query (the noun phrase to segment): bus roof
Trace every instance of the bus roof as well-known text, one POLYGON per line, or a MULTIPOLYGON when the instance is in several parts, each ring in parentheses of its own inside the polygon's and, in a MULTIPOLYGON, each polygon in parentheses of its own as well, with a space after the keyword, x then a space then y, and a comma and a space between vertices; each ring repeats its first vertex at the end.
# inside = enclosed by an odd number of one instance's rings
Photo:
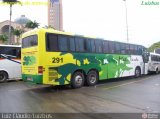
POLYGON ((21 47, 21 45, 8 45, 0 44, 0 46, 7 47, 21 47))
MULTIPOLYGON (((58 34, 67 35, 81 37, 95 39, 103 40, 110 41, 115 42, 129 44, 133 45, 142 46, 142 45, 135 44, 131 43, 118 41, 114 40, 114 41, 113 40, 109 40, 105 39, 92 36, 80 35, 68 32, 63 31, 59 31, 51 28, 36 28, 34 29, 24 33, 22 36, 22 39, 25 37, 32 35, 34 35, 38 33, 40 31, 48 33, 54 33, 58 34)), ((144 45, 143 47, 145 48, 144 45)))
POLYGON ((65 35, 76 36, 89 38, 93 38, 97 39, 95 38, 100 39, 100 38, 95 37, 91 36, 79 35, 74 33, 68 32, 60 31, 50 28, 37 28, 35 29, 34 29, 24 33, 22 36, 22 38, 32 35, 34 35, 38 33, 40 31, 50 33, 62 34, 65 35))
POLYGON ((150 52, 150 55, 155 55, 160 56, 160 54, 152 52, 150 52))

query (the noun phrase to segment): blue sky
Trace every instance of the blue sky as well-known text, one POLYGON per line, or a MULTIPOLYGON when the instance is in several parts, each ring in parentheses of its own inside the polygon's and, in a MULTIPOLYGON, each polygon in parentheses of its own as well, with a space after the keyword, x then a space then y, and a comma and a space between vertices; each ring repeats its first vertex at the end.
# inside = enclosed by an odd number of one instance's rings
MULTIPOLYGON (((63 0, 63 6, 64 30, 78 34, 93 36, 103 38, 108 40, 112 40, 125 42, 127 41, 126 36, 126 31, 125 2, 122 0, 67 0, 63 0)), ((129 42, 132 43, 139 44, 143 45, 147 47, 151 45, 152 43, 160 41, 160 15, 159 17, 160 9, 160 5, 141 5, 142 1, 145 2, 149 0, 125 0, 127 1, 128 17, 128 22, 129 42)), ((35 6, 31 5, 22 5, 24 6, 14 5, 13 8, 13 20, 23 14, 32 20, 35 20, 41 24, 41 26, 47 25, 47 5, 39 5, 35 6)), ((0 21, 4 20, 9 19, 9 6, 0 5, 0 15, 1 13, 0 21)), ((34 1, 47 2, 47 0, 22 0, 23 2, 27 1, 32 2, 34 1)))

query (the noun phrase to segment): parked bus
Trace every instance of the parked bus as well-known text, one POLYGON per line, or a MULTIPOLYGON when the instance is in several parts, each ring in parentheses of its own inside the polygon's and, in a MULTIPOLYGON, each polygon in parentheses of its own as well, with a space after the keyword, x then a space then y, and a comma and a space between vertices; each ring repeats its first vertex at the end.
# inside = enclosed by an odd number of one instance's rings
POLYGON ((154 53, 150 53, 149 62, 149 66, 148 71, 151 72, 158 74, 160 71, 160 54, 154 53))
POLYGON ((21 78, 21 46, 13 45, 0 45, 0 82, 4 82, 8 80, 19 79, 21 78))
POLYGON ((148 57, 145 52, 146 50, 144 46, 138 45, 118 42, 99 39, 97 38, 81 36, 69 33, 58 31, 51 29, 46 29, 40 28, 42 29, 37 29, 27 32, 22 35, 22 80, 39 84, 43 84, 60 85, 70 84, 73 88, 77 88, 82 87, 85 83, 89 86, 93 86, 100 80, 122 77, 130 76, 134 76, 138 77, 143 74, 147 74, 148 70, 147 61, 148 63, 148 57))

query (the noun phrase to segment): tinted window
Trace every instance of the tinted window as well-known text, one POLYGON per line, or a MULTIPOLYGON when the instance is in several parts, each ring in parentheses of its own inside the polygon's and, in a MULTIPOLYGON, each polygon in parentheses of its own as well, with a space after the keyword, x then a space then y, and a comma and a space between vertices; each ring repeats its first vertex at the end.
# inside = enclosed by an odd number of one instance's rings
POLYGON ((158 49, 156 49, 155 52, 159 54, 160 54, 160 48, 158 49))
POLYGON ((126 44, 122 43, 121 44, 121 51, 120 49, 121 54, 127 54, 126 51, 126 44))
POLYGON ((0 54, 3 54, 1 55, 0 56, 0 58, 3 58, 2 55, 9 56, 7 57, 14 58, 20 58, 21 56, 21 48, 19 47, 7 47, 1 46, 0 49, 0 54))
POLYGON ((38 40, 37 35, 31 35, 33 36, 26 37, 22 39, 22 48, 24 48, 36 46, 38 45, 38 40))
POLYGON ((125 44, 125 52, 126 54, 130 54, 130 49, 129 44, 125 44))
POLYGON ((76 51, 80 52, 84 52, 85 50, 84 46, 85 46, 84 42, 85 44, 84 38, 77 37, 75 38, 76 44, 76 51))
POLYGON ((115 47, 114 42, 110 41, 109 44, 109 53, 115 53, 115 47))
POLYGON ((108 41, 103 41, 103 51, 104 53, 108 53, 109 51, 108 41))
POLYGON ((121 49, 120 50, 121 46, 120 48, 120 43, 115 43, 115 53, 119 54, 121 49))
POLYGON ((86 51, 87 52, 92 52, 91 45, 91 39, 86 39, 86 44, 85 42, 86 47, 85 45, 86 49, 85 47, 86 51))
POLYGON ((47 34, 46 41, 46 50, 49 51, 58 51, 58 36, 53 34, 47 34))
POLYGON ((135 45, 130 44, 130 53, 133 54, 135 53, 134 46, 135 45))
POLYGON ((96 47, 95 46, 95 40, 91 39, 90 44, 91 42, 91 52, 95 52, 96 47))
POLYGON ((102 53, 102 40, 95 40, 96 52, 98 53, 102 53))
POLYGON ((137 53, 138 55, 142 55, 143 49, 141 46, 138 46, 138 49, 137 53))
POLYGON ((59 49, 61 51, 68 51, 68 41, 67 36, 63 36, 59 35, 58 37, 59 49))
POLYGON ((70 51, 75 51, 75 41, 73 37, 69 37, 70 47, 70 51))

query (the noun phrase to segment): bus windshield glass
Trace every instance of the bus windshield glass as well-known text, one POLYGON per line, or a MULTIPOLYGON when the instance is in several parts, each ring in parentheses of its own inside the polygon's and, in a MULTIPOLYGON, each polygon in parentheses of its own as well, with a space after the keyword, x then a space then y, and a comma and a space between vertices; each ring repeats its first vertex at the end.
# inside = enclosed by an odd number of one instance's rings
POLYGON ((33 47, 38 45, 38 39, 37 35, 31 35, 31 36, 23 38, 22 41, 22 48, 24 48, 33 47))

